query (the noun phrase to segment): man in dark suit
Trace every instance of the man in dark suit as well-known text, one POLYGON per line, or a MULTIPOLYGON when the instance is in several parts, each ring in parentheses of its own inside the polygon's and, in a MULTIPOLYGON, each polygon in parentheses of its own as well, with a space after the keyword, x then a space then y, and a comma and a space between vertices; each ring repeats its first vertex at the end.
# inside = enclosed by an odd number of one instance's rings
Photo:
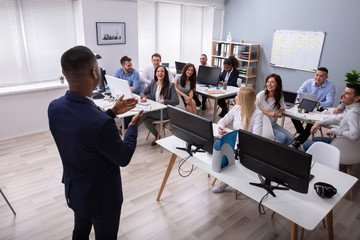
POLYGON ((62 71, 69 83, 69 89, 64 96, 51 102, 48 109, 49 125, 59 151, 63 165, 63 182, 65 186, 65 195, 68 206, 74 211, 74 222, 73 239, 88 239, 93 224, 94 226, 96 239, 117 239, 120 217, 121 207, 123 199, 121 179, 119 166, 123 167, 129 164, 136 147, 137 131, 137 124, 143 112, 138 113, 133 119, 123 140, 119 136, 114 120, 115 116, 134 108, 137 102, 135 99, 126 99, 120 98, 115 104, 113 108, 104 112, 99 109, 91 99, 92 91, 97 85, 100 79, 98 64, 92 51, 84 46, 76 46, 65 52, 61 58, 62 71))
MULTIPOLYGON (((236 68, 239 68, 239 61, 234 56, 230 56, 230 57, 224 60, 224 70, 222 73, 220 77, 220 83, 224 84, 225 83, 229 86, 233 86, 238 87, 237 82, 237 80, 239 76, 239 70, 236 68)), ((228 111, 228 108, 225 100, 229 98, 222 98, 224 99, 219 99, 218 104, 222 109, 221 113, 219 115, 220 117, 224 117, 228 111)))

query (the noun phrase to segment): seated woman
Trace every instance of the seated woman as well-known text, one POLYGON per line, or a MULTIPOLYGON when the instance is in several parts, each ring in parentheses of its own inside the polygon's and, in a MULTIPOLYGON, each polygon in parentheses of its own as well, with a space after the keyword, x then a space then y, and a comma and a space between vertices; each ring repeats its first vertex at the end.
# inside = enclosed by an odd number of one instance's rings
MULTIPOLYGON (((256 108, 255 102, 256 100, 256 96, 255 92, 252 88, 242 87, 238 92, 236 99, 236 104, 223 118, 219 120, 218 125, 218 131, 219 135, 224 135, 228 133, 225 129, 226 125, 233 121, 233 129, 242 129, 253 133, 257 135, 262 135, 263 123, 263 114, 260 110, 256 108)), ((214 186, 212 190, 214 193, 218 193, 223 192, 228 185, 222 182, 220 182, 214 186)))
POLYGON ((194 114, 197 114, 196 102, 195 101, 196 96, 195 92, 196 82, 196 72, 195 67, 192 63, 187 63, 184 67, 181 75, 177 75, 175 78, 174 82, 176 91, 181 97, 183 101, 187 111, 194 114))
MULTIPOLYGON (((159 65, 155 70, 154 78, 151 82, 143 91, 140 95, 141 99, 140 102, 144 102, 148 99, 167 105, 179 105, 179 99, 177 94, 173 83, 169 81, 168 71, 165 66, 159 65)), ((156 120, 160 120, 160 110, 156 111, 148 112, 144 113, 138 125, 139 126, 143 121, 145 125, 155 137, 154 141, 151 143, 152 147, 156 145, 156 141, 158 138, 158 133, 155 127, 152 123, 156 120)), ((163 119, 168 119, 167 110, 163 108, 163 119)))
MULTIPOLYGON (((224 60, 224 70, 221 75, 220 78, 220 84, 224 84, 226 82, 228 86, 233 86, 238 87, 237 82, 238 77, 239 75, 239 71, 238 69, 240 65, 238 60, 234 56, 230 56, 229 58, 224 60)), ((228 111, 228 108, 226 102, 226 98, 218 100, 218 104, 222 109, 221 113, 218 115, 223 118, 228 111)))
POLYGON ((284 99, 282 92, 282 81, 280 76, 276 74, 271 74, 267 76, 265 84, 265 89, 258 93, 256 99, 256 105, 264 114, 268 116, 271 122, 273 128, 273 132, 275 137, 275 141, 282 144, 289 145, 294 142, 294 137, 288 131, 281 127, 276 123, 278 118, 282 117, 285 110, 285 106, 284 99))

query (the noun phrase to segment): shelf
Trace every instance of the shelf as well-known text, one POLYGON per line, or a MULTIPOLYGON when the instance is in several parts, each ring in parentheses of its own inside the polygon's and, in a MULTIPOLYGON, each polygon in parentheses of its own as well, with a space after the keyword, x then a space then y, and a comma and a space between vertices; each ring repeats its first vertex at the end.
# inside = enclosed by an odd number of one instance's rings
POLYGON ((231 56, 235 56, 240 64, 240 68, 243 72, 239 74, 238 85, 245 85, 255 87, 257 68, 260 49, 260 45, 251 43, 229 42, 217 40, 214 40, 212 43, 211 65, 218 67, 223 68, 224 60, 231 56), (241 55, 245 58, 240 58, 241 55))

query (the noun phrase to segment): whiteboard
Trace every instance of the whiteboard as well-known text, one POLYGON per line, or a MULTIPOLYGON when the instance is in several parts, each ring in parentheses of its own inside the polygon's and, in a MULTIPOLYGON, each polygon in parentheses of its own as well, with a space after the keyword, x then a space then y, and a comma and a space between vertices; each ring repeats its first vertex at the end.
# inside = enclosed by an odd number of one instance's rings
POLYGON ((307 31, 278 30, 275 30, 274 33, 270 65, 276 67, 282 67, 315 72, 319 65, 319 63, 325 36, 325 32, 307 31))

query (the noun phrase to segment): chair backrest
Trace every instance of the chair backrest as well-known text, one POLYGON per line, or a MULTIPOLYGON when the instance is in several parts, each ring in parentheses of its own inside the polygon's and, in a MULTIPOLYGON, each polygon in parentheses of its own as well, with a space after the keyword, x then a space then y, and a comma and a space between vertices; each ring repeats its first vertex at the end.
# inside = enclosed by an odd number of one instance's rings
POLYGON ((359 163, 360 163, 360 139, 355 142, 343 136, 337 136, 331 143, 331 145, 337 147, 340 151, 340 163, 346 165, 353 165, 359 163))
POLYGON ((263 117, 263 122, 262 137, 272 140, 275 140, 275 137, 273 133, 273 130, 270 120, 267 115, 264 114, 263 117))
POLYGON ((311 145, 309 149, 305 152, 312 155, 312 160, 315 162, 319 163, 337 170, 339 170, 340 160, 340 150, 335 147, 329 144, 321 142, 315 142, 315 143, 311 145))

